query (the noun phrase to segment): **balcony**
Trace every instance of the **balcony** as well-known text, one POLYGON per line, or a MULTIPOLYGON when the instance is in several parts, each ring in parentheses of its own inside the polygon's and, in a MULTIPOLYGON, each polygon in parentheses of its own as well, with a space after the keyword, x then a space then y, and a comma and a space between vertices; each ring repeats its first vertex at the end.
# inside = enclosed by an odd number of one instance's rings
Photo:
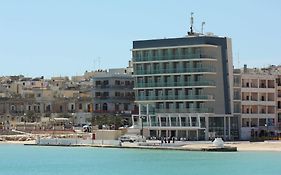
POLYGON ((101 113, 110 114, 117 114, 122 115, 120 114, 125 115, 129 115, 133 113, 134 112, 130 110, 126 111, 114 110, 94 110, 94 112, 92 113, 97 114, 103 114, 101 113))
POLYGON ((190 101, 195 100, 214 100, 214 97, 211 95, 175 95, 159 96, 152 95, 150 96, 138 96, 136 100, 138 101, 142 101, 157 100, 192 100, 190 101))
POLYGON ((212 108, 184 108, 180 109, 156 109, 155 112, 158 113, 213 113, 214 111, 214 109, 212 108))
MULTIPOLYGON (((143 123, 143 126, 146 127, 162 127, 160 128, 167 127, 182 127, 180 128, 185 127, 201 127, 202 129, 202 126, 199 126, 199 122, 191 122, 193 123, 186 122, 170 122, 172 123, 168 122, 164 122, 162 121, 160 125, 160 122, 151 122, 150 124, 147 122, 143 123)), ((139 123, 138 125, 140 125, 139 123)))
POLYGON ((160 82, 144 83, 136 83, 136 88, 140 88, 157 87, 169 87, 186 86, 215 86, 215 81, 205 80, 201 80, 203 81, 190 81, 186 82, 182 81, 183 82, 160 82))
POLYGON ((123 88, 128 89, 133 89, 134 85, 130 84, 131 85, 96 85, 95 84, 94 89, 125 89, 123 88))
POLYGON ((275 106, 275 101, 252 101, 254 100, 250 101, 249 100, 247 101, 241 101, 241 104, 244 105, 260 105, 271 106, 275 106))
POLYGON ((133 57, 133 62, 141 62, 152 61, 171 60, 175 60, 192 59, 198 59, 203 58, 214 59, 215 61, 215 58, 213 58, 210 56, 198 53, 199 54, 194 53, 196 54, 186 54, 180 55, 176 54, 172 54, 157 56, 145 56, 133 57))
POLYGON ((233 72, 235 74, 241 74, 241 70, 239 69, 234 69, 233 72))
POLYGON ((98 101, 109 101, 113 100, 111 101, 116 100, 127 100, 131 101, 134 100, 134 96, 112 96, 114 97, 110 96, 97 96, 93 98, 95 99, 93 100, 98 101))
POLYGON ((209 67, 211 66, 207 67, 191 68, 179 68, 167 69, 163 69, 147 70, 137 70, 135 71, 135 75, 139 75, 156 74, 163 74, 180 73, 191 73, 206 72, 215 73, 216 71, 217 70, 213 67, 209 67))
POLYGON ((241 95, 234 95, 233 98, 233 100, 241 100, 241 95))

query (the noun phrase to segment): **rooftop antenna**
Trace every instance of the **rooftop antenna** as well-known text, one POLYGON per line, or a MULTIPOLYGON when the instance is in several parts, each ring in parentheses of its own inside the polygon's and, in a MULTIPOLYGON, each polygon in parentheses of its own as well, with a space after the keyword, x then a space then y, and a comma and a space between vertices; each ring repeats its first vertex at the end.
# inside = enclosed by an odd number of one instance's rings
POLYGON ((101 69, 101 59, 102 58, 98 57, 98 69, 101 69))
POLYGON ((191 12, 190 21, 190 32, 188 32, 188 35, 194 35, 193 28, 193 24, 194 20, 193 19, 193 14, 195 13, 191 12))
POLYGON ((239 51, 238 54, 238 68, 240 68, 240 60, 239 51))
POLYGON ((207 23, 203 22, 201 24, 201 33, 203 36, 204 32, 203 34, 204 25, 207 23))

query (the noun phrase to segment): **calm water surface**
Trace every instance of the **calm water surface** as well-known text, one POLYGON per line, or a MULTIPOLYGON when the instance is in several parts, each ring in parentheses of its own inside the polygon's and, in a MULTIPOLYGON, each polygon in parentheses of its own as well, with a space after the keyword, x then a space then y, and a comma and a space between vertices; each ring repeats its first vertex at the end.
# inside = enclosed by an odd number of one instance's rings
POLYGON ((43 147, 16 145, 0 144, 0 175, 45 175, 49 174, 66 175, 151 175, 208 175, 212 174, 216 175, 220 174, 235 175, 281 175, 281 152, 247 152, 225 153, 191 152, 173 151, 151 150, 117 149, 97 148, 53 147, 43 147))

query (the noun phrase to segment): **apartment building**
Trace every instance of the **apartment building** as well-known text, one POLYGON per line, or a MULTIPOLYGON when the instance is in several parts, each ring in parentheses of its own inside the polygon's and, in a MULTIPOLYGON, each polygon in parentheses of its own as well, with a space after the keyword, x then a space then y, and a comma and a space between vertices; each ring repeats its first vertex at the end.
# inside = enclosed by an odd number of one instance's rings
POLYGON ((94 107, 94 111, 95 115, 109 114, 114 115, 130 116, 135 109, 134 100, 134 93, 133 88, 134 82, 132 76, 133 72, 131 67, 126 68, 115 69, 103 70, 98 70, 93 78, 93 89, 94 107))
POLYGON ((277 117, 278 129, 280 132, 281 128, 281 73, 279 76, 278 74, 277 81, 277 94, 276 92, 277 96, 277 117))
POLYGON ((241 134, 240 138, 243 140, 248 140, 270 135, 274 135, 278 129, 278 125, 280 122, 279 118, 278 118, 281 105, 279 100, 281 95, 279 78, 280 76, 280 72, 275 70, 272 68, 256 69, 258 68, 250 69, 245 64, 243 69, 238 69, 234 70, 234 115, 236 115, 240 118, 241 134))
POLYGON ((207 140, 214 137, 222 137, 225 139, 236 139, 239 137, 238 132, 238 118, 233 116, 233 87, 232 52, 231 39, 224 37, 200 35, 192 35, 186 36, 188 37, 164 39, 134 41, 132 51, 134 74, 136 101, 139 107, 139 114, 132 117, 135 125, 143 126, 144 135, 150 137, 174 137, 192 140, 207 140))

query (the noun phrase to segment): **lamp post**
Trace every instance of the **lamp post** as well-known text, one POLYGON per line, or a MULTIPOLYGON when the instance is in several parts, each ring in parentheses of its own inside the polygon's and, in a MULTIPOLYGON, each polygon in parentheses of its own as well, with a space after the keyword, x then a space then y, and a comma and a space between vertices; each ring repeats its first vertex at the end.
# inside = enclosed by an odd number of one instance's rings
POLYGON ((266 137, 268 137, 268 125, 269 124, 265 123, 266 131, 266 137))
POLYGON ((26 131, 26 113, 24 113, 24 131, 26 131))
POLYGON ((143 121, 145 118, 145 116, 140 116, 141 120, 141 130, 142 140, 143 138, 143 121))

